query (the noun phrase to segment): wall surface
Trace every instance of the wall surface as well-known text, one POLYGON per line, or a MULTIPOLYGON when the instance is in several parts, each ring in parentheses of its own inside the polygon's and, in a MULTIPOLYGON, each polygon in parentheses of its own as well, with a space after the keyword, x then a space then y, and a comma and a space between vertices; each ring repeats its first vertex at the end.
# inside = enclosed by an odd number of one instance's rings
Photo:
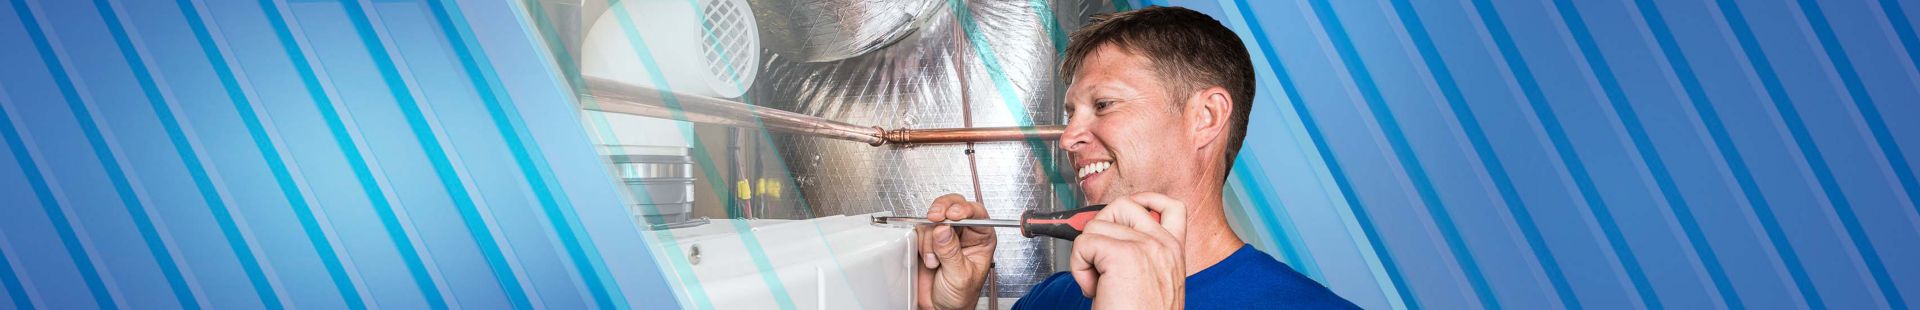
MULTIPOLYGON (((1920 302, 1920 263, 1920 189, 1914 155, 1920 148, 1920 42, 1909 15, 1920 14, 1920 3, 1891 0, 1278 0, 1123 2, 1115 6, 1180 5, 1207 12, 1238 31, 1254 56, 1260 82, 1248 142, 1231 178, 1235 225, 1249 241, 1367 308, 1904 308, 1920 302)), ((653 251, 625 214, 624 199, 584 133, 568 87, 525 3, 493 1, 10 0, 0 7, 0 224, 0 308, 423 308, 436 307, 669 308, 678 305, 653 251)))

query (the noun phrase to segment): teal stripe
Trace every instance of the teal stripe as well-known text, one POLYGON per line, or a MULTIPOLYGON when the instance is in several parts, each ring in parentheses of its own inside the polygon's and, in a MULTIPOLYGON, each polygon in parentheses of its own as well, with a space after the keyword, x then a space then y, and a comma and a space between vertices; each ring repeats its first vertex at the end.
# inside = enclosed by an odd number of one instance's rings
MULTIPOLYGON (((764 254, 758 252, 762 247, 756 236, 750 229, 741 231, 744 243, 750 244, 753 253, 760 254, 753 257, 757 260, 764 260, 764 254)), ((757 130, 762 143, 773 144, 772 134, 761 118, 755 117, 753 121, 755 125, 753 129, 757 130)), ((818 223, 813 223, 814 230, 822 237, 818 239, 823 247, 827 249, 835 249, 826 233, 820 229, 818 223)), ((811 206, 804 197, 798 197, 799 208, 803 213, 801 218, 810 218, 814 217, 811 206)), ((846 274, 844 265, 840 263, 838 255, 829 255, 829 259, 833 262, 833 268, 840 273, 842 278, 851 278, 846 274)), ((780 166, 780 170, 790 175, 794 173, 785 163, 784 155, 775 151, 775 164, 780 166)), ((721 45, 718 41, 708 40, 709 48, 717 50, 719 54, 726 55, 730 54, 729 46, 721 45)), ((750 111, 762 108, 753 100, 751 91, 742 95, 742 99, 750 111)), ((751 81, 742 81, 740 76, 731 74, 727 77, 735 85, 745 88, 751 81)), ((707 37, 718 37, 713 31, 712 25, 707 23, 702 23, 702 30, 707 37)), ((689 1, 697 16, 706 16, 705 7, 697 5, 694 1, 689 1)), ((733 199, 727 199, 729 203, 729 214, 737 217, 737 201, 733 199)), ((726 72, 733 72, 737 70, 732 62, 722 62, 726 72)), ((856 305, 866 305, 860 293, 852 296, 856 305)), ((713 180, 721 180, 719 176, 709 173, 709 178, 713 180)), ((843 282, 843 287, 849 290, 853 289, 850 283, 843 282)), ((796 193, 796 196, 804 196, 804 193, 796 193)), ((776 291, 785 291, 783 286, 776 291)), ((787 294, 779 294, 776 296, 784 296, 787 294)))
MULTIPOLYGON (((271 140, 265 131, 251 103, 252 99, 243 90, 234 73, 237 68, 228 63, 226 52, 213 40, 199 7, 190 0, 176 0, 177 4, 190 30, 216 76, 232 103, 247 132, 264 159, 289 203, 305 199, 292 179, 271 140)), ((210 207, 222 233, 227 236, 230 248, 234 251, 245 274, 252 283, 266 309, 281 309, 285 307, 285 302, 264 272, 259 253, 252 250, 251 238, 246 231, 239 229, 235 215, 238 206, 210 207)))
MULTIPOLYGON (((259 0, 266 17, 294 67, 320 114, 336 144, 383 224, 399 250, 404 254, 412 248, 410 239, 406 238, 389 199, 372 173, 365 156, 344 122, 328 90, 319 79, 311 58, 302 49, 303 42, 293 36, 284 10, 280 8, 276 0, 259 0)), ((368 305, 356 289, 356 283, 347 273, 327 236, 327 231, 317 223, 318 210, 303 201, 294 205, 296 217, 322 261, 339 293, 350 309, 365 309, 368 305)), ((278 161, 272 157, 268 157, 270 161, 278 161)))
POLYGON ((1305 103, 1300 97, 1298 89, 1258 20, 1246 1, 1236 1, 1237 9, 1242 15, 1258 49, 1271 67, 1269 71, 1281 85, 1282 90, 1295 112, 1317 153, 1324 161, 1329 173, 1348 208, 1356 216, 1353 224, 1358 225, 1379 263, 1380 270, 1388 279, 1382 286, 1391 286, 1393 295, 1389 297, 1410 309, 1419 309, 1418 304, 1406 282, 1405 278, 1372 222, 1338 160, 1326 144, 1327 139, 1305 103))
POLYGON ((596 308, 625 308, 624 301, 612 299, 610 287, 617 287, 608 275, 598 272, 594 266, 604 264, 588 255, 587 248, 592 246, 587 236, 578 232, 578 222, 560 211, 574 207, 565 198, 553 193, 562 190, 551 177, 550 169, 544 165, 546 161, 543 155, 532 151, 540 148, 515 113, 508 113, 515 105, 505 91, 492 67, 479 65, 489 61, 484 49, 479 47, 470 29, 462 21, 467 21, 456 4, 440 0, 431 0, 430 10, 445 36, 452 41, 449 45, 454 51, 481 99, 519 169, 540 203, 554 234, 558 238, 586 288, 596 308))
POLYGON ((1345 28, 1327 0, 1309 0, 1312 11, 1318 17, 1336 51, 1357 86, 1368 109, 1378 123, 1403 171, 1412 182, 1422 203, 1427 209, 1428 215, 1437 227, 1449 251, 1455 255, 1454 262, 1461 270, 1465 279, 1471 287, 1482 307, 1500 309, 1499 302, 1473 255, 1460 234, 1455 222, 1446 209, 1423 165, 1419 160, 1385 99, 1345 28))
POLYGON ((1283 251, 1283 255, 1300 270, 1310 277, 1324 282, 1324 275, 1294 225, 1286 210, 1286 206, 1277 199, 1269 199, 1264 191, 1270 182, 1266 178, 1265 170, 1260 166, 1255 156, 1245 156, 1233 169, 1239 171, 1238 177, 1245 186, 1245 191, 1253 207, 1246 213, 1255 215, 1270 232, 1276 244, 1283 251))
MULTIPOLYGON (((553 51, 547 54, 552 56, 573 93, 584 92, 584 79, 578 74, 577 65, 570 51, 565 49, 544 10, 539 4, 528 0, 520 5, 526 10, 524 15, 532 17, 538 35, 553 51)), ((585 225, 572 207, 558 209, 559 217, 571 225, 565 226, 570 233, 581 238, 578 242, 593 272, 599 275, 606 286, 606 290, 620 292, 619 281, 609 270, 600 253, 585 225)), ((540 152, 531 152, 541 179, 546 180, 558 180, 540 152)), ((521 133, 528 135, 520 139, 528 142, 529 147, 538 148, 537 140, 533 139, 518 114, 508 113, 508 120, 523 127, 521 133)), ((631 306, 626 298, 615 298, 611 300, 615 309, 630 309, 631 306)), ((557 195, 556 199, 563 205, 569 205, 565 195, 557 195)), ((589 99, 574 97, 584 101, 584 105, 598 105, 589 99)), ((675 304, 655 304, 652 306, 679 306, 675 304)), ((556 181, 548 184, 558 187, 560 183, 556 181)), ((598 119, 603 124, 605 119, 598 119)))
MULTIPOLYGON (((420 107, 428 103, 417 100, 410 85, 405 81, 393 56, 388 52, 395 52, 384 45, 377 30, 373 28, 369 17, 371 13, 362 8, 359 1, 342 1, 342 6, 388 88, 414 136, 449 196, 490 269, 512 308, 532 308, 534 305, 516 275, 513 262, 506 258, 504 245, 494 234, 483 213, 479 210, 472 193, 460 178, 458 168, 451 162, 448 151, 420 107)), ((421 278, 416 273, 416 282, 421 278)))
MULTIPOLYGON (((624 6, 616 3, 610 7, 636 56, 648 70, 649 78, 655 82, 662 99, 668 106, 673 108, 675 119, 682 120, 686 118, 677 97, 671 90, 671 86, 665 80, 664 73, 659 70, 653 59, 645 41, 639 34, 631 16, 624 6)), ((664 243, 662 247, 670 264, 676 268, 675 272, 681 279, 681 287, 687 289, 695 309, 713 309, 713 306, 698 277, 686 260, 677 258, 687 257, 680 249, 670 230, 663 230, 658 233, 664 243)), ((711 181, 714 174, 711 163, 706 160, 700 160, 701 168, 711 181)), ((703 147, 693 139, 689 139, 695 147, 696 158, 708 158, 703 147)), ((692 137, 692 127, 683 123, 680 127, 683 136, 692 137)), ((635 192, 641 202, 650 202, 651 198, 644 192, 635 192)), ((597 119, 597 126, 605 131, 608 127, 605 119, 597 119)), ((617 137, 608 131, 599 136, 617 140, 617 137)), ((578 86, 584 87, 584 83, 579 83, 578 86)), ((577 69, 573 75, 578 75, 577 69)), ((786 304, 791 307, 791 302, 786 304)))
POLYGON ((1029 6, 1033 8, 1036 14, 1039 19, 1039 23, 1047 29, 1048 35, 1056 51, 1056 59, 1064 60, 1066 49, 1068 44, 1066 34, 1063 30, 1055 15, 1055 11, 1050 5, 1048 0, 1029 0, 1029 6))
MULTIPOLYGON (((706 175, 712 188, 731 188, 723 182, 724 178, 718 174, 718 168, 707 158, 713 158, 705 147, 694 136, 694 128, 687 121, 683 108, 652 55, 644 40, 637 31, 630 14, 623 6, 614 6, 613 10, 643 67, 648 68, 649 77, 654 81, 668 107, 674 111, 673 119, 680 121, 681 134, 694 144, 693 151, 702 172, 706 175)), ((734 220, 734 227, 749 255, 777 305, 784 309, 792 309, 796 308, 777 271, 772 266, 752 229, 742 221, 734 220)), ((702 16, 699 4, 690 2, 686 4, 694 8, 696 16, 702 16)), ((711 26, 703 23, 701 28, 711 38, 711 26)), ((716 199, 732 199, 721 194, 722 191, 716 191, 716 199)), ((686 276, 693 276, 690 270, 686 276)), ((720 53, 726 54, 723 48, 720 53)))
MULTIPOLYGON (((1010 113, 1015 126, 1032 126, 1035 120, 1026 113, 1024 101, 1020 97, 997 57, 998 52, 994 50, 984 34, 980 32, 969 8, 960 0, 948 0, 949 6, 952 12, 958 16, 963 33, 988 72, 1004 104, 1010 113)), ((1050 142, 1036 137, 1029 128, 1026 132, 1029 137, 1025 142, 1032 153, 1040 157, 1038 166, 1042 167, 1051 184, 1063 184, 1068 183, 1055 166, 1052 149, 1046 144, 1050 142)), ((1076 206, 1080 204, 1073 192, 1055 190, 1054 195, 1060 206, 1076 206)), ((1040 15, 1048 15, 1052 12, 1039 12, 1040 15)), ((1064 50, 1066 45, 1057 45, 1064 50)), ((961 104, 972 104, 965 102, 961 104)))

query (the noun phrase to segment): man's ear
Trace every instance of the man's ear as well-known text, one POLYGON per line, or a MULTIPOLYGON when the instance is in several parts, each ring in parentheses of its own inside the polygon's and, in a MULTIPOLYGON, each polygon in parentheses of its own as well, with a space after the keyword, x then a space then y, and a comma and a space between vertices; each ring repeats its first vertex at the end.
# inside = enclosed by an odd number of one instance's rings
POLYGON ((1189 125, 1188 132, 1193 141, 1196 148, 1203 148, 1223 141, 1221 137, 1228 131, 1230 120, 1234 107, 1231 96, 1224 88, 1215 86, 1203 89, 1187 101, 1186 116, 1189 125))

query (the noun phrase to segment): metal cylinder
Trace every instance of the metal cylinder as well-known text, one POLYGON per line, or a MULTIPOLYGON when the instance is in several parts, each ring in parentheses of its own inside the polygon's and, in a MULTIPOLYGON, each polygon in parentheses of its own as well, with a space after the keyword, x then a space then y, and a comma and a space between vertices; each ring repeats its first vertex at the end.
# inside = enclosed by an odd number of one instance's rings
POLYGON ((615 165, 615 171, 629 192, 636 197, 636 203, 630 207, 632 213, 642 222, 649 224, 671 224, 689 220, 694 199, 694 179, 692 167, 692 158, 686 154, 683 147, 678 155, 655 154, 643 155, 610 155, 609 160, 615 165))

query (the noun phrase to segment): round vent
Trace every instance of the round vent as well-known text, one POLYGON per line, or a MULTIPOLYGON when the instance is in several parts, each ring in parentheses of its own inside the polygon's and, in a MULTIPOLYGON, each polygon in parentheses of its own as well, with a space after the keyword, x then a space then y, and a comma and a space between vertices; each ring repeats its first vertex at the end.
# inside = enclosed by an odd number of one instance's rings
POLYGON ((703 21, 707 27, 704 36, 706 43, 701 47, 709 70, 714 76, 726 81, 738 81, 743 84, 751 82, 744 79, 753 78, 741 72, 754 67, 757 61, 754 51, 755 42, 748 42, 754 38, 756 30, 752 28, 751 13, 745 6, 729 0, 709 0, 701 3, 704 14, 703 21))

